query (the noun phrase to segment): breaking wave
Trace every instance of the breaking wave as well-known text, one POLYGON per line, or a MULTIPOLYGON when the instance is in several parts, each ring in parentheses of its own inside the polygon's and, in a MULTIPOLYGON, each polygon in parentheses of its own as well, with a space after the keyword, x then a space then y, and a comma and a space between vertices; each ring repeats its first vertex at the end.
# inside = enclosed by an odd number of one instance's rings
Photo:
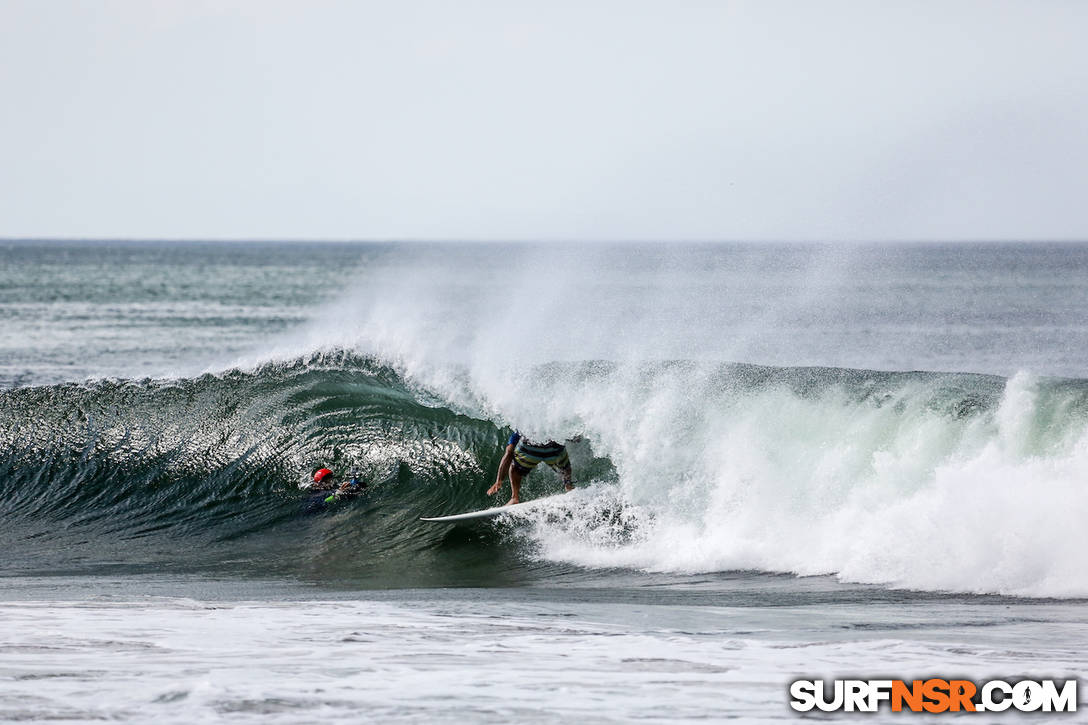
MULTIPOLYGON (((415 366, 407 359, 327 350, 282 361, 180 380, 105 380, 0 391, 0 487, 5 525, 6 573, 130 570, 224 571, 333 580, 363 579, 380 586, 516 583, 561 571, 587 576, 605 567, 683 573, 741 570, 835 575, 843 580, 925 590, 1068 597, 1088 595, 1086 568, 1088 500, 1088 380, 776 367, 692 361, 527 363, 483 384, 467 365, 415 366), (513 522, 450 528, 421 523, 418 516, 473 510, 497 503, 483 494, 501 458, 503 440, 513 426, 533 435, 579 439, 570 447, 581 491, 513 522), (362 497, 327 504, 300 487, 317 465, 359 472, 371 485, 362 497)), ((543 470, 528 479, 527 498, 558 492, 553 474, 543 470)))

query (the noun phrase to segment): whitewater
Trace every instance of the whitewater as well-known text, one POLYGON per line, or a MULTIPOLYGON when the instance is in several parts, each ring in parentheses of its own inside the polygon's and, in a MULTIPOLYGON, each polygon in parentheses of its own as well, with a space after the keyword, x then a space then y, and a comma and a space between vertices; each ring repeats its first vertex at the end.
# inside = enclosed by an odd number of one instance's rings
MULTIPOLYGON (((4 243, 0 278, 0 546, 0 640, 9 656, 0 667, 0 719, 328 720, 385 719, 553 720, 567 717, 787 719, 787 681, 807 675, 1075 676, 1084 666, 1088 497, 1088 245, 564 245, 4 243), (486 495, 508 435, 515 428, 530 438, 568 440, 577 489, 525 514, 474 526, 437 526, 418 519, 497 505, 486 495), (311 470, 357 470, 371 485, 358 499, 327 505, 305 490, 311 470), (506 670, 527 688, 517 705, 484 669, 506 670), (251 663, 259 661, 279 674, 274 687, 251 663)), ((553 472, 530 475, 522 495, 537 499, 562 490, 553 472)))

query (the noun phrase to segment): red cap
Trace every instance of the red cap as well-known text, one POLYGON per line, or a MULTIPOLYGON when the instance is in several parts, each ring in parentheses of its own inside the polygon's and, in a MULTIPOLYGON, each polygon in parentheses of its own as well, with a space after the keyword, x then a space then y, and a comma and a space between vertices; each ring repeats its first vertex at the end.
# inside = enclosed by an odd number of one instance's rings
POLYGON ((332 470, 325 468, 321 468, 316 471, 313 476, 314 482, 320 482, 327 476, 332 475, 332 470))

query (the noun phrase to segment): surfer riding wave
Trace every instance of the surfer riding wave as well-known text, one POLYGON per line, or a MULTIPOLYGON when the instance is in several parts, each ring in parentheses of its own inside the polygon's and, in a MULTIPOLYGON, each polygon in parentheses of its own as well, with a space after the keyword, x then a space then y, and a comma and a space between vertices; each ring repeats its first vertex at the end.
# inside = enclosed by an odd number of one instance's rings
POLYGON ((501 489, 505 478, 509 476, 511 487, 511 497, 506 506, 519 503, 520 486, 522 478, 527 475, 540 463, 545 463, 554 469, 560 475, 566 491, 573 491, 571 463, 564 445, 551 440, 544 443, 537 443, 526 440, 516 429, 509 438, 504 455, 500 463, 495 483, 487 490, 487 495, 493 495, 501 489))

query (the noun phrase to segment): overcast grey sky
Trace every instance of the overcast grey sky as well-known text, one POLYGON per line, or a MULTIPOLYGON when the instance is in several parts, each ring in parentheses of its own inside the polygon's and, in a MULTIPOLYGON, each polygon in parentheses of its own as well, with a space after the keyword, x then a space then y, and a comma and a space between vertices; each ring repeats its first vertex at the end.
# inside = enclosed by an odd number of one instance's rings
POLYGON ((1088 239, 1088 2, 878 2, 874 1, 620 2, 318 1, 0 0, 0 237, 46 237, 350 239, 633 239, 678 240, 1088 239))

